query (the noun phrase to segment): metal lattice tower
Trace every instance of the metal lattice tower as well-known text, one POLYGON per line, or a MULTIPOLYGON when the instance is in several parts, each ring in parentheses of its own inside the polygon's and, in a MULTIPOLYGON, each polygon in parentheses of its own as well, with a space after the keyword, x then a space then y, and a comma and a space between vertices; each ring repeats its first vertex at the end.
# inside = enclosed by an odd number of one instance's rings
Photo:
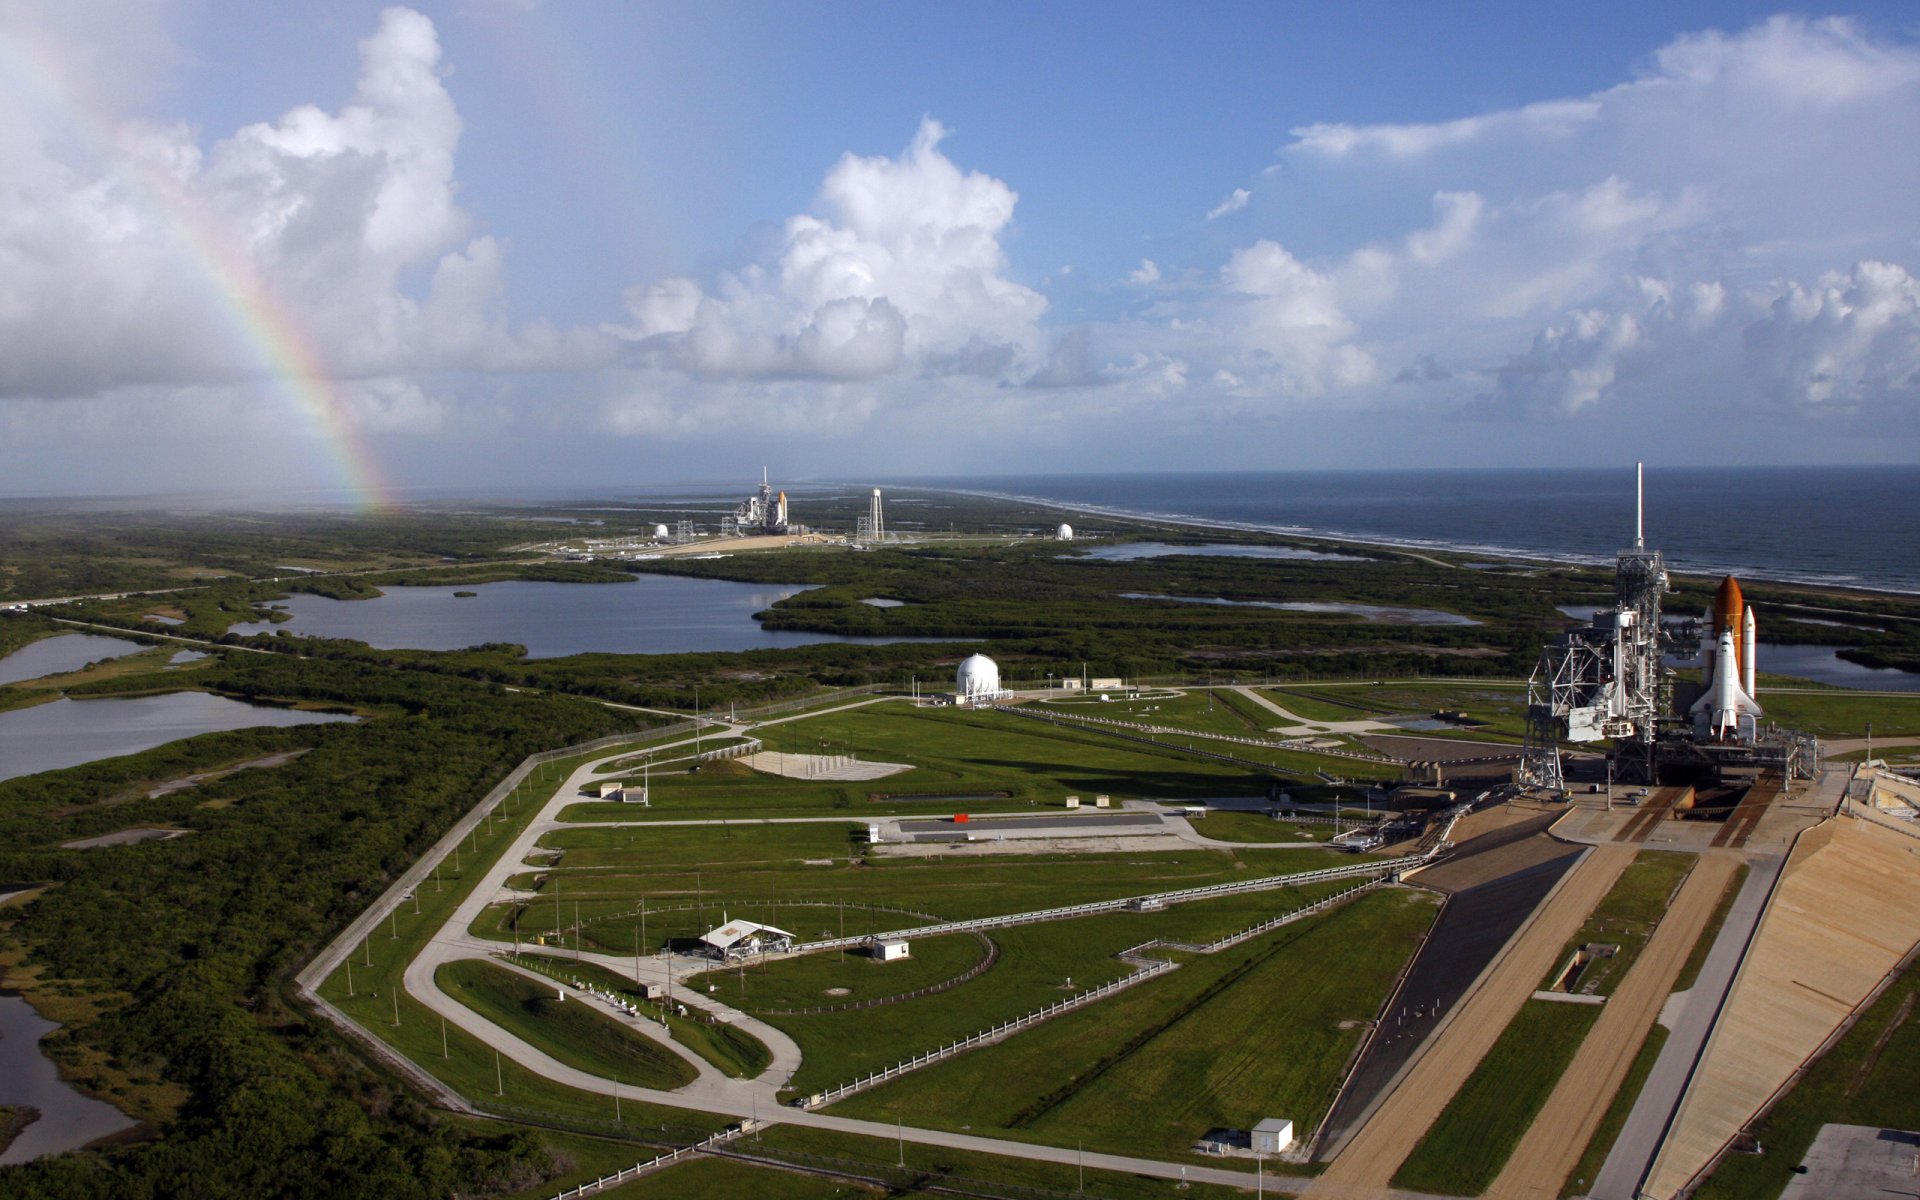
POLYGON ((1660 602, 1669 585, 1662 554, 1644 547, 1643 474, 1637 470, 1635 546, 1616 555, 1615 607, 1597 612, 1588 627, 1570 630, 1545 649, 1529 684, 1528 723, 1521 767, 1522 782, 1556 791, 1565 787, 1558 747, 1564 729, 1566 740, 1577 743, 1613 738, 1625 779, 1651 782, 1659 718, 1668 699, 1660 602))

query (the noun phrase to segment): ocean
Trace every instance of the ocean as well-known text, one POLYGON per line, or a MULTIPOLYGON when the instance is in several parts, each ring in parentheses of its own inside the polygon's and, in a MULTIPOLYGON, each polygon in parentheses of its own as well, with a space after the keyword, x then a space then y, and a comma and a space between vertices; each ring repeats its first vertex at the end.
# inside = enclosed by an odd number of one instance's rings
MULTIPOLYGON (((1218 526, 1476 554, 1604 564, 1633 541, 1634 473, 1630 466, 1612 469, 1353 470, 927 478, 899 483, 1043 500, 1094 512, 1172 518, 1218 526)), ((1646 540, 1677 571, 1920 594, 1920 466, 1646 469, 1646 540)))

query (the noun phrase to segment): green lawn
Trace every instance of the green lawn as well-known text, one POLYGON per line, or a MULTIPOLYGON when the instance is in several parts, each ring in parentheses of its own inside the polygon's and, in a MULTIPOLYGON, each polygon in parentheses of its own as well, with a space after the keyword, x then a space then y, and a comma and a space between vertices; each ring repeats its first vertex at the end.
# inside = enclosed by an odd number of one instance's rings
MULTIPOLYGON (((1204 817, 1191 821, 1195 831, 1208 838, 1224 841, 1243 842, 1324 842, 1334 836, 1336 829, 1329 825, 1278 820, 1259 812, 1228 811, 1212 810, 1204 817)), ((1329 859, 1327 865, 1338 865, 1339 859, 1329 859)))
POLYGON ((1870 722, 1876 739, 1883 737, 1911 737, 1920 735, 1920 694, 1897 696, 1864 696, 1843 690, 1791 692, 1770 690, 1762 684, 1760 701, 1770 721, 1826 737, 1863 737, 1870 722))
POLYGON ((1394 1187, 1457 1196, 1478 1196, 1491 1186, 1599 1015, 1599 1006, 1533 1000, 1527 1002, 1393 1177, 1394 1187))
POLYGON ((672 1090, 695 1080, 698 1072, 680 1056, 630 1027, 594 1001, 563 987, 538 982, 494 963, 477 960, 460 960, 442 965, 436 977, 445 993, 565 1064, 637 1087, 672 1090))
POLYGON ((676 1041, 734 1078, 757 1077, 772 1063, 771 1053, 759 1039, 725 1022, 706 1020, 697 1010, 688 1018, 664 1011, 666 1005, 641 998, 631 980, 588 962, 573 962, 547 955, 521 954, 513 961, 562 982, 578 981, 620 996, 654 1020, 666 1019, 676 1041))
MULTIPOLYGON (((632 953, 640 919, 634 913, 644 896, 649 913, 644 942, 657 948, 668 938, 694 938, 719 923, 723 914, 760 921, 812 938, 840 929, 840 906, 845 905, 846 933, 863 935, 927 923, 895 909, 931 914, 940 921, 1002 914, 1348 865, 1357 858, 1316 848, 1229 848, 1063 855, 985 855, 959 848, 937 857, 871 857, 849 867, 842 825, 742 826, 637 830, 567 829, 548 836, 547 841, 633 836, 631 846, 568 849, 558 871, 516 876, 513 885, 542 893, 518 909, 519 936, 529 939, 584 921, 589 940, 612 953, 632 953), (807 859, 825 860, 836 845, 843 850, 833 866, 808 865, 807 859)), ((476 935, 509 938, 515 909, 496 905, 475 922, 476 935)))
POLYGON ((1181 969, 1088 1007, 834 1105, 834 1113, 1065 1145, 1074 1142, 1117 1153, 1183 1156, 1213 1126, 1245 1129, 1266 1116, 1287 1115, 1310 1131, 1329 1107, 1348 1056, 1435 914, 1427 894, 1388 888, 1219 954, 1188 958, 1181 969))
MULTIPOLYGON (((896 1190, 892 1194, 921 1195, 936 1187, 971 1195, 1057 1197, 1073 1194, 1117 1200, 1146 1200, 1174 1196, 1203 1200, 1233 1200, 1247 1196, 1253 1186, 1253 1171, 1247 1170, 1247 1183, 1241 1189, 1197 1182, 1183 1190, 1176 1181, 1088 1167, 1082 1171, 1073 1163, 1052 1163, 921 1145, 791 1125, 767 1127, 757 1138, 743 1138, 736 1144, 743 1152, 887 1179, 896 1190)), ((1231 1170, 1243 1164, 1229 1160, 1209 1164, 1231 1170)), ((1267 1196, 1283 1196, 1269 1185, 1267 1196)))
POLYGON ((756 1014, 776 1010, 815 1007, 898 996, 955 979, 986 960, 989 948, 980 936, 962 933, 911 941, 908 959, 884 963, 860 949, 824 952, 751 966, 724 968, 688 978, 687 987, 702 990, 714 985, 728 1004, 756 1014))
POLYGON ((1664 917, 1669 902, 1697 860, 1695 855, 1672 852, 1641 851, 1556 959, 1551 971, 1557 973, 1580 945, 1613 943, 1619 950, 1610 958, 1596 958, 1581 970, 1569 990, 1581 994, 1609 996, 1640 954, 1658 921, 1664 917))

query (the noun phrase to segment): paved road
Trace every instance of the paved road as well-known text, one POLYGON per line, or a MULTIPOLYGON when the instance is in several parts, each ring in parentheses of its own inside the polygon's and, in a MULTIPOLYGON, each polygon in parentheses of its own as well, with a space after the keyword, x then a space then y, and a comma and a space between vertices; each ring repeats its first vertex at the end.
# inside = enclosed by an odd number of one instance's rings
POLYGON ((1167 824, 1159 814, 1144 812, 1100 812, 1096 810, 1075 816, 1035 817, 971 818, 965 823, 944 819, 902 820, 898 822, 899 829, 905 834, 950 833, 970 831, 1056 833, 1062 831, 1076 831, 1091 827, 1155 827, 1167 824))
MULTIPOLYGON (((772 1066, 756 1080, 736 1080, 708 1071, 693 1083, 672 1092, 618 1086, 623 1098, 738 1117, 756 1117, 771 1124, 796 1124, 862 1135, 1066 1165, 1081 1161, 1093 1167, 1160 1178, 1246 1187, 1252 1172, 1094 1153, 1081 1157, 1075 1150, 852 1119, 780 1106, 775 1095, 801 1063, 799 1049, 787 1035, 707 996, 675 990, 674 998, 713 1011, 766 1041, 775 1058, 772 1066)), ((631 752, 624 751, 581 766, 560 786, 542 810, 481 880, 404 974, 404 987, 423 1005, 523 1067, 564 1085, 611 1097, 616 1087, 611 1081, 563 1064, 441 992, 433 976, 441 963, 464 957, 484 956, 499 945, 472 937, 466 930, 512 874, 525 869, 521 860, 546 831, 581 826, 556 820, 559 810, 574 802, 579 788, 595 776, 598 764, 631 752)), ((685 973, 671 960, 641 959, 642 975, 658 983, 685 973)), ((632 957, 590 954, 581 957, 630 977, 635 969, 632 957)))
POLYGON ((1719 854, 1700 858, 1620 986, 1615 990, 1537 1116, 1486 1196, 1501 1200, 1555 1200, 1602 1119, 1740 861, 1733 854, 1719 854))
POLYGON ((1778 856, 1754 861, 1692 988, 1686 994, 1677 1021, 1590 1192, 1594 1200, 1632 1200, 1652 1164, 1714 1024, 1785 859, 1778 856))
POLYGON ((1632 846, 1604 846, 1592 848, 1565 877, 1443 1027, 1432 1036, 1392 1092, 1304 1195, 1315 1200, 1377 1197, 1386 1192, 1396 1171, 1548 972, 1562 949, 1636 855, 1632 846))

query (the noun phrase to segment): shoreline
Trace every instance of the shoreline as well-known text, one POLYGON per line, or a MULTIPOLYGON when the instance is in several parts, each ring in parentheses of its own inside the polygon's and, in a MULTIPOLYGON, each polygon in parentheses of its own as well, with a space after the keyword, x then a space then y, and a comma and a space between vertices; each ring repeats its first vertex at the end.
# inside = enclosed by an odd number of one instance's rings
MULTIPOLYGON (((1197 529, 1261 534, 1338 545, 1381 548, 1406 553, 1436 553, 1471 556, 1524 565, 1603 568, 1613 565, 1610 557, 1538 551, 1507 546, 1356 535, 1297 526, 1267 524, 1064 500, 1030 494, 900 485, 902 490, 918 490, 990 500, 1038 505, 1066 513, 1142 522, 1155 522, 1197 529)), ((1718 575, 1829 592, 1905 598, 1920 596, 1920 590, 1840 582, 1828 577, 1783 575, 1765 568, 1730 565, 1681 565, 1668 560, 1669 573, 1708 579, 1718 575)))

